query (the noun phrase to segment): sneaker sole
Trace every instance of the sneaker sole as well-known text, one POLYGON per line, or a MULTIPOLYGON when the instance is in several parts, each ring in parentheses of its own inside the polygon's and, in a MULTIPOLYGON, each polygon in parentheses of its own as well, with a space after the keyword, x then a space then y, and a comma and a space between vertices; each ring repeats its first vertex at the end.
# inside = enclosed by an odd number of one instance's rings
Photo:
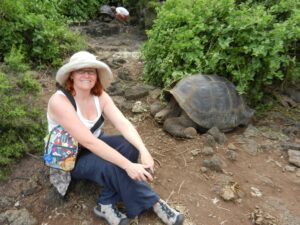
MULTIPOLYGON (((109 225, 111 225, 107 219, 103 216, 100 214, 99 213, 97 209, 96 209, 97 207, 98 206, 94 207, 93 211, 95 215, 99 217, 100 218, 104 219, 109 225)), ((128 225, 129 223, 128 224, 128 220, 127 218, 123 218, 118 225, 128 225)))
POLYGON ((185 219, 183 214, 179 214, 177 217, 176 222, 175 221, 174 225, 182 225, 184 221, 184 219, 185 219))

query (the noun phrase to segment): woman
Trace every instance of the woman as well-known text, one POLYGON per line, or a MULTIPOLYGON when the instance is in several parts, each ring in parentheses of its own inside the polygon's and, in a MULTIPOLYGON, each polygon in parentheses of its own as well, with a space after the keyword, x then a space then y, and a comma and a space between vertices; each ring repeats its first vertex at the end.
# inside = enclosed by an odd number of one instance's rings
POLYGON ((133 218, 142 212, 152 208, 157 215, 165 224, 172 225, 179 225, 183 224, 184 216, 173 209, 154 192, 151 189, 146 182, 153 180, 152 174, 154 165, 153 158, 145 146, 134 126, 128 121, 115 105, 109 95, 104 91, 110 83, 112 76, 111 70, 105 63, 98 61, 94 55, 84 50, 73 55, 68 63, 62 66, 58 71, 56 75, 56 81, 69 92, 73 95, 76 103, 77 111, 74 108, 71 103, 61 90, 52 95, 49 101, 47 113, 49 131, 55 126, 60 125, 70 133, 84 148, 77 159, 75 167, 70 174, 52 169, 50 173, 50 180, 56 187, 60 193, 65 194, 68 184, 70 180, 68 176, 70 176, 74 179, 87 179, 97 183, 103 187, 97 200, 97 204, 94 209, 94 213, 98 216, 105 219, 110 225, 124 225, 129 223, 127 218, 133 218), (100 117, 102 113, 107 118, 122 135, 110 136, 102 134, 100 126, 93 134, 89 130, 100 117), (115 206, 118 201, 122 201, 127 211, 127 216, 118 211, 115 206), (140 155, 140 163, 137 162, 140 155))

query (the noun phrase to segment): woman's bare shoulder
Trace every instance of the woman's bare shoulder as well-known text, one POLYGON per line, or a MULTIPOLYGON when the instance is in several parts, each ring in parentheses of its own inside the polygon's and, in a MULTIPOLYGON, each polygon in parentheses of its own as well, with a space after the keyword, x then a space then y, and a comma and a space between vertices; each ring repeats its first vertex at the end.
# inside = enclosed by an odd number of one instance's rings
POLYGON ((49 104, 53 105, 52 104, 60 103, 64 103, 67 99, 68 98, 64 95, 57 92, 53 94, 52 95, 49 99, 49 104))
POLYGON ((106 105, 109 101, 113 101, 112 100, 108 93, 104 91, 103 91, 101 95, 99 97, 100 101, 102 106, 106 105))

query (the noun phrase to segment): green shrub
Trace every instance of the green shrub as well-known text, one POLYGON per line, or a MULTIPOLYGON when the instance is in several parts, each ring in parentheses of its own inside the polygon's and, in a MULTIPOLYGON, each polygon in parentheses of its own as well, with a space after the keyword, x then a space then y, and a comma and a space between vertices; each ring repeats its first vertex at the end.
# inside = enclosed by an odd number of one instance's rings
POLYGON ((36 66, 46 64, 55 66, 61 63, 62 59, 74 52, 85 47, 84 41, 80 35, 69 30, 67 26, 66 19, 58 13, 56 9, 58 0, 51 1, 49 0, 21 0, 19 1, 1 0, 0 16, 0 25, 1 29, 0 36, 0 61, 10 52, 13 45, 17 49, 22 49, 22 55, 23 53, 25 62, 30 63, 36 66))
POLYGON ((23 75, 18 75, 18 73, 9 74, 7 75, 0 71, 0 151, 0 179, 4 177, 7 172, 8 166, 27 152, 40 152, 43 147, 43 139, 46 129, 45 123, 43 120, 44 116, 41 108, 37 104, 37 99, 40 88, 39 84, 28 72, 23 75))
POLYGON ((22 49, 16 49, 16 48, 14 45, 11 49, 11 51, 5 56, 4 61, 8 66, 10 70, 18 72, 23 72, 29 69, 29 67, 25 62, 24 55, 21 50, 22 49))
POLYGON ((217 74, 226 77, 235 83, 240 94, 246 94, 256 101, 262 98, 263 88, 276 80, 299 78, 299 60, 296 56, 299 52, 300 28, 300 16, 299 1, 289 0, 267 1, 239 1, 239 5, 233 0, 169 0, 164 3, 160 10, 152 28, 147 32, 148 38, 143 47, 142 52, 145 62, 143 76, 144 80, 155 85, 169 87, 178 80, 188 75, 201 72, 207 74, 217 74))
POLYGON ((72 21, 77 22, 85 22, 89 19, 95 17, 95 15, 100 6, 106 2, 108 1, 100 0, 60 0, 58 4, 59 12, 67 17, 72 21))

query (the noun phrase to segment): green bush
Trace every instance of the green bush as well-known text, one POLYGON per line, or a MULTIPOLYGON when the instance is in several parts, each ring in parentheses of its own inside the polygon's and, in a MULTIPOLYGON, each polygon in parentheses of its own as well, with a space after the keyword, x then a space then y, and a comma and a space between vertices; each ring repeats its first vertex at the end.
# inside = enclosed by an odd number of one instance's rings
POLYGON ((18 72, 23 72, 29 69, 29 66, 25 63, 24 54, 23 54, 21 49, 16 49, 16 48, 14 45, 11 49, 11 51, 5 56, 4 61, 8 66, 10 70, 18 72))
POLYGON ((28 72, 22 75, 14 72, 13 74, 6 74, 0 71, 0 151, 0 180, 4 176, 9 165, 22 156, 27 152, 40 152, 43 147, 43 139, 46 130, 45 121, 43 121, 44 115, 43 111, 37 104, 37 98, 41 88, 38 82, 28 72))
POLYGON ((69 18, 71 21, 76 22, 85 22, 89 19, 95 17, 95 15, 97 11, 100 7, 103 4, 108 1, 100 0, 60 0, 58 4, 59 12, 69 18))
POLYGON ((143 47, 142 52, 145 62, 143 76, 144 80, 155 85, 169 87, 178 80, 188 75, 201 72, 205 74, 217 74, 226 77, 235 83, 240 94, 246 94, 256 101, 261 99, 264 87, 276 80, 289 79, 299 79, 299 58, 297 59, 297 51, 299 57, 300 23, 300 14, 299 1, 290 0, 266 1, 239 1, 239 5, 233 0, 169 0, 164 3, 160 10, 152 28, 147 32, 148 38, 143 47))
POLYGON ((60 64, 62 59, 74 52, 85 47, 84 40, 80 37, 79 33, 75 33, 69 30, 67 26, 66 19, 58 13, 56 9, 58 0, 51 1, 49 0, 21 0, 19 1, 1 0, 0 16, 0 25, 1 29, 0 36, 0 61, 9 53, 14 45, 16 49, 22 49, 22 53, 24 57, 25 62, 30 63, 36 66, 46 64, 54 66, 60 64))

